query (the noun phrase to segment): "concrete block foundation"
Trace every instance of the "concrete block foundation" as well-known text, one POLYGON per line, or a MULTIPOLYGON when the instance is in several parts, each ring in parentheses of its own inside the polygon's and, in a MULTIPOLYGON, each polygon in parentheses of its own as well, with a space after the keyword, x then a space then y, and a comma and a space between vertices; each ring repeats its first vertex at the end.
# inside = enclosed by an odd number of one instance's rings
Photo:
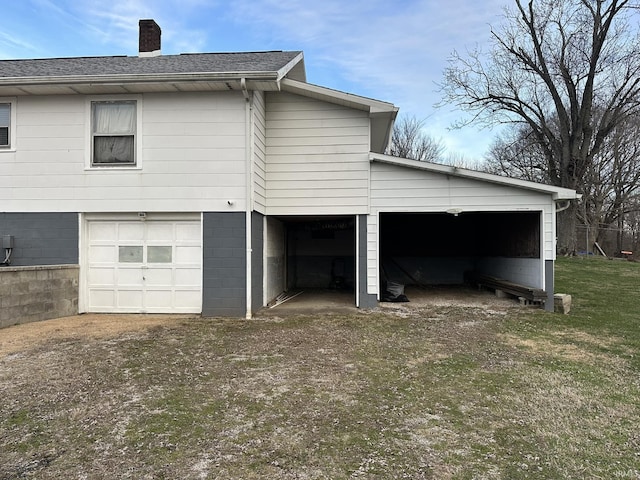
POLYGON ((79 274, 79 265, 46 265, 44 266, 7 267, 0 267, 0 328, 20 324, 74 315, 78 314, 79 274))

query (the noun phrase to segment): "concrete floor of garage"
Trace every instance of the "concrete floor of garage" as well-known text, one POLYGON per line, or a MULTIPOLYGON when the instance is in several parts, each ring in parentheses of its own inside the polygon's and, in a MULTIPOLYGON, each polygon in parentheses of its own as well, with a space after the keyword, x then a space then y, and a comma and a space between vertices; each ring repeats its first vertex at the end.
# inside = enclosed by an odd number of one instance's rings
MULTIPOLYGON (((458 305, 457 306, 479 307, 504 306, 519 306, 518 300, 514 298, 505 298, 497 297, 493 292, 460 285, 450 286, 429 286, 425 287, 409 286, 405 287, 405 294, 410 302, 403 303, 407 308, 416 307, 458 305)), ((354 292, 342 290, 308 289, 290 293, 293 297, 271 308, 266 307, 257 312, 255 316, 278 316, 290 314, 339 313, 351 313, 359 311, 355 304, 354 292)), ((379 302, 378 306, 383 309, 389 307, 402 305, 398 303, 379 302)))

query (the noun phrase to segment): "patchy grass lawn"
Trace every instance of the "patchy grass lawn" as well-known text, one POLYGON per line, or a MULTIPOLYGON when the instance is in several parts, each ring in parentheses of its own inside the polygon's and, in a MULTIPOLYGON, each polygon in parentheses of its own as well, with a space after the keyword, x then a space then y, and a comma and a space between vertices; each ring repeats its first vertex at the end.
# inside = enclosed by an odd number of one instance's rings
POLYGON ((223 320, 177 318, 122 332, 100 335, 72 334, 39 339, 0 355, 0 479, 225 478, 339 479, 344 478, 511 479, 640 478, 640 264, 596 259, 559 259, 557 266, 557 291, 573 294, 573 309, 568 317, 528 308, 489 309, 476 307, 440 306, 351 315, 301 316, 283 319, 223 320))

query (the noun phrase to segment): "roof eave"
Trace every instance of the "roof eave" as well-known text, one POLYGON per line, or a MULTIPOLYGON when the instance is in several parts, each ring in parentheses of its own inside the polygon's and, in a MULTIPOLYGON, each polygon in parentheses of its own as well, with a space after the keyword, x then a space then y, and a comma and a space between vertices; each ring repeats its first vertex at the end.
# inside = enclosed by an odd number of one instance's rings
POLYGON ((301 52, 297 55, 277 72, 277 82, 287 77, 291 78, 298 81, 306 82, 306 71, 304 63, 304 57, 303 52, 301 52))
POLYGON ((111 84, 154 83, 165 82, 169 83, 182 82, 201 82, 205 81, 218 82, 238 80, 242 78, 249 80, 278 81, 278 72, 263 72, 239 71, 237 72, 210 72, 162 74, 135 74, 101 75, 55 76, 19 77, 8 77, 0 78, 0 86, 22 87, 27 86, 52 85, 58 86, 63 85, 75 85, 98 84, 107 85, 111 84))
POLYGON ((396 106, 390 103, 344 92, 300 81, 288 78, 282 78, 282 89, 290 92, 327 100, 333 103, 337 103, 373 113, 371 114, 397 113, 398 109, 396 106))

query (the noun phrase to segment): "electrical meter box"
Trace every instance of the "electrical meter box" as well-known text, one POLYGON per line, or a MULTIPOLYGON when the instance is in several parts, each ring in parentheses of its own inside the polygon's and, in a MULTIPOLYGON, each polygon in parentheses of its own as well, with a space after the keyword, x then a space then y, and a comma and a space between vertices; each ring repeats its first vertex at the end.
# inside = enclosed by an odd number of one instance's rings
POLYGON ((14 237, 11 235, 3 235, 2 238, 2 248, 9 249, 15 248, 14 247, 14 237))

